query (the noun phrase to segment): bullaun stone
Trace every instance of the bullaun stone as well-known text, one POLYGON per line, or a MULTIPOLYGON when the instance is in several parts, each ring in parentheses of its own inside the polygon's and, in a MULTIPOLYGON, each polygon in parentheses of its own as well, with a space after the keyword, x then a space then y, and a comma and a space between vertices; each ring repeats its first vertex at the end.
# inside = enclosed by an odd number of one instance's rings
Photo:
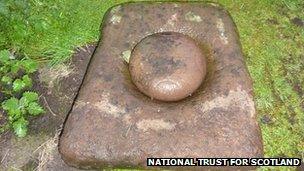
POLYGON ((252 82, 245 64, 237 31, 233 21, 226 11, 214 4, 196 3, 130 3, 113 7, 105 16, 103 23, 101 40, 92 58, 83 83, 73 107, 66 122, 60 141, 59 149, 65 162, 70 165, 82 168, 126 167, 146 168, 146 158, 153 157, 263 157, 261 134, 256 118, 255 105, 253 99, 252 82), (191 96, 176 102, 165 102, 154 100, 140 92, 131 80, 127 62, 125 60, 136 45, 144 38, 152 34, 160 32, 177 32, 189 36, 197 42, 206 56, 207 62, 207 71, 205 79, 201 85, 191 96))

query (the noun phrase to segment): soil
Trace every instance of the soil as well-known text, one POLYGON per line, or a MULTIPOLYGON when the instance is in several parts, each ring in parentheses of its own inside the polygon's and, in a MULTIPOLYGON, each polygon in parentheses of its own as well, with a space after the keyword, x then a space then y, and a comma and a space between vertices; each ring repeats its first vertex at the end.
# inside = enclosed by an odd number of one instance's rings
POLYGON ((96 45, 93 42, 92 44, 76 49, 74 54, 70 61, 59 67, 55 67, 51 68, 46 66, 39 70, 39 72, 34 75, 34 90, 40 94, 40 102, 44 107, 46 113, 39 117, 30 119, 29 134, 24 138, 17 138, 12 131, 7 131, 1 134, 0 135, 0 170, 6 170, 19 168, 23 170, 75 170, 74 168, 70 168, 62 161, 57 149, 57 145, 59 133, 67 115, 71 109, 73 103, 86 72, 87 67, 96 45))
POLYGON ((278 20, 273 18, 274 19, 268 19, 266 20, 268 24, 273 25, 278 25, 279 24, 278 20))
POLYGON ((269 124, 272 123, 272 119, 271 116, 270 116, 266 114, 262 116, 261 119, 261 123, 265 124, 269 124))
POLYGON ((300 27, 304 27, 304 20, 300 18, 296 17, 292 19, 291 22, 295 25, 300 27))

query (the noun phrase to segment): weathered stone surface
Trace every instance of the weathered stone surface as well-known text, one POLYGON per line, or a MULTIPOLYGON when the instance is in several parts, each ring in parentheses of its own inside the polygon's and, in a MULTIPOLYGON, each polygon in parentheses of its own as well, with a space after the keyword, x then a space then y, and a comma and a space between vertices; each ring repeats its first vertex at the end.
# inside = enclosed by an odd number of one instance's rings
POLYGON ((252 94, 252 83, 245 65, 235 25, 226 11, 212 4, 194 3, 132 3, 114 7, 106 14, 102 31, 102 38, 94 55, 82 86, 65 126, 60 141, 59 149, 64 160, 70 165, 80 167, 104 167, 109 166, 118 167, 122 166, 139 167, 145 167, 147 157, 259 157, 263 155, 262 144, 259 126, 255 118, 256 112, 252 94), (192 96, 177 102, 166 103, 151 99, 140 92, 132 82, 128 69, 128 65, 123 59, 128 57, 135 45, 147 36, 156 33, 169 31, 178 32, 192 37, 201 47, 207 55, 207 73, 205 81, 192 96))

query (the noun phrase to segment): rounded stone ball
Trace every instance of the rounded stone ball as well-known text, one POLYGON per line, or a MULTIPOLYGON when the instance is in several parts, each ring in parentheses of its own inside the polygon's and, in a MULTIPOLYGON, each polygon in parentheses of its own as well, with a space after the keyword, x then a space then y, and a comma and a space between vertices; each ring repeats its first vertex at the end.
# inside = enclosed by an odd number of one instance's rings
POLYGON ((166 32, 164 33, 158 33, 148 36, 140 41, 132 51, 129 63, 129 70, 133 82, 140 91, 153 99, 157 99, 163 101, 177 101, 191 95, 194 91, 198 89, 205 77, 206 73, 206 59, 199 45, 190 37, 180 33, 170 32, 166 32))

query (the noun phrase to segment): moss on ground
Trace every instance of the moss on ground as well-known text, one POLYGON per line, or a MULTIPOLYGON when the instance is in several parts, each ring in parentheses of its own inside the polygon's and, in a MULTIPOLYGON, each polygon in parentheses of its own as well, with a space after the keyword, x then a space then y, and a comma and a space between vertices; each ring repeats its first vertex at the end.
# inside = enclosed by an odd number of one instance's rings
MULTIPOLYGON (((300 0, 218 0, 214 0, 226 8, 231 14, 238 28, 248 68, 254 82, 255 99, 259 113, 258 117, 262 130, 266 157, 304 157, 304 57, 304 2, 300 0)), ((107 9, 116 4, 130 1, 128 0, 87 1, 79 0, 56 0, 49 2, 37 0, 33 1, 21 0, 12 7, 7 7, 4 2, 0 2, 0 49, 9 49, 14 52, 26 55, 39 61, 49 61, 54 64, 60 63, 69 58, 75 47, 97 41, 99 37, 99 29, 102 18, 107 9)))

